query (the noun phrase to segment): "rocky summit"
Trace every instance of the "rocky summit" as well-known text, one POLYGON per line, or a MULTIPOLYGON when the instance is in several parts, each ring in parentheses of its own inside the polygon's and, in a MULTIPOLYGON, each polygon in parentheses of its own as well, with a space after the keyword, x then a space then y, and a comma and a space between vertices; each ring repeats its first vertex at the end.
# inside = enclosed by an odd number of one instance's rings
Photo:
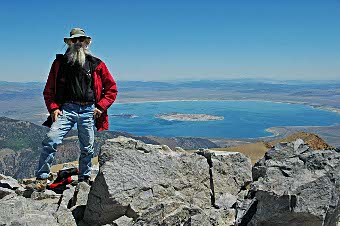
POLYGON ((299 226, 297 225, 327 226, 336 225, 339 220, 340 208, 340 154, 332 150, 325 150, 315 151, 300 139, 294 142, 288 143, 280 143, 269 150, 261 160, 257 162, 253 168, 253 178, 254 180, 248 193, 248 198, 242 204, 241 209, 245 211, 238 216, 238 225, 269 225, 284 225, 299 226))
POLYGON ((107 140, 101 148, 99 156, 99 171, 91 187, 83 182, 73 186, 69 184, 61 195, 49 190, 42 192, 28 192, 24 187, 11 177, 0 175, 0 225, 66 225, 93 226, 101 225, 112 226, 168 226, 178 225, 186 226, 195 225, 199 226, 262 225, 336 226, 339 220, 340 204, 340 154, 332 150, 321 150, 315 151, 301 140, 288 143, 280 143, 269 149, 265 156, 252 167, 250 159, 240 153, 224 152, 217 153, 207 149, 201 149, 191 154, 180 148, 172 150, 167 146, 146 144, 140 141, 124 137, 107 140))

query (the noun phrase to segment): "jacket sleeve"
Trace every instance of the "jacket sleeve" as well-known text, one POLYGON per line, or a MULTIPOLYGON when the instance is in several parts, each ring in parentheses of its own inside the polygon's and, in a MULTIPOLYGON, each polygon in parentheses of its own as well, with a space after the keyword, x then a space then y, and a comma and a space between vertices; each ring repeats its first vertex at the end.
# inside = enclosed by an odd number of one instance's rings
POLYGON ((113 78, 109 71, 104 62, 101 62, 98 68, 99 68, 99 73, 101 73, 102 87, 102 95, 100 101, 96 104, 98 105, 104 110, 106 111, 112 104, 115 100, 118 92, 117 88, 116 83, 113 78))
POLYGON ((50 71, 45 87, 43 93, 44 98, 46 106, 48 110, 48 112, 50 112, 55 109, 59 108, 58 104, 55 102, 56 78, 58 71, 59 66, 59 62, 56 60, 55 60, 52 65, 50 71))

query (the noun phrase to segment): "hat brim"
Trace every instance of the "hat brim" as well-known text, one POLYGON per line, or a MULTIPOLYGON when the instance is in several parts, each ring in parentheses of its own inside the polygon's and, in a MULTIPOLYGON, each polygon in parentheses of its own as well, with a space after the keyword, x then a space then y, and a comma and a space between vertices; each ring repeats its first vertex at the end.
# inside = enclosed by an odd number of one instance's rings
POLYGON ((89 36, 84 35, 80 34, 74 34, 76 35, 72 35, 71 37, 66 37, 64 38, 64 42, 68 42, 66 41, 73 38, 83 37, 91 39, 91 37, 89 36))

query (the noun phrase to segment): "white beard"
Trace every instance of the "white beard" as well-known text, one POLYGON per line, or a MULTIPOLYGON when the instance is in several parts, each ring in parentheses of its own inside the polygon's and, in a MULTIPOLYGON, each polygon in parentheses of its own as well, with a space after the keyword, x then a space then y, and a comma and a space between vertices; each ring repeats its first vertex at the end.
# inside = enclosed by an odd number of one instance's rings
POLYGON ((80 47, 76 45, 78 44, 72 44, 71 46, 70 44, 69 51, 66 53, 68 60, 69 61, 67 62, 72 63, 73 66, 76 62, 77 63, 82 66, 84 66, 86 58, 86 55, 91 55, 90 51, 85 47, 84 46, 80 47))

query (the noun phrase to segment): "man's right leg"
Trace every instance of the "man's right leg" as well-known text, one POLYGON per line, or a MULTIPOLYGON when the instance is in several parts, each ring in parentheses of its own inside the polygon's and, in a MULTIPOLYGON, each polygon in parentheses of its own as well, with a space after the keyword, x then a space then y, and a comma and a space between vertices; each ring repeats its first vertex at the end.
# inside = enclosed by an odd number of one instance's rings
POLYGON ((40 156, 38 169, 36 173, 36 179, 46 179, 48 178, 55 154, 57 150, 57 146, 62 143, 64 137, 73 127, 75 123, 74 113, 63 110, 63 115, 58 117, 57 121, 52 124, 50 131, 46 134, 46 138, 42 141, 43 149, 40 156))

